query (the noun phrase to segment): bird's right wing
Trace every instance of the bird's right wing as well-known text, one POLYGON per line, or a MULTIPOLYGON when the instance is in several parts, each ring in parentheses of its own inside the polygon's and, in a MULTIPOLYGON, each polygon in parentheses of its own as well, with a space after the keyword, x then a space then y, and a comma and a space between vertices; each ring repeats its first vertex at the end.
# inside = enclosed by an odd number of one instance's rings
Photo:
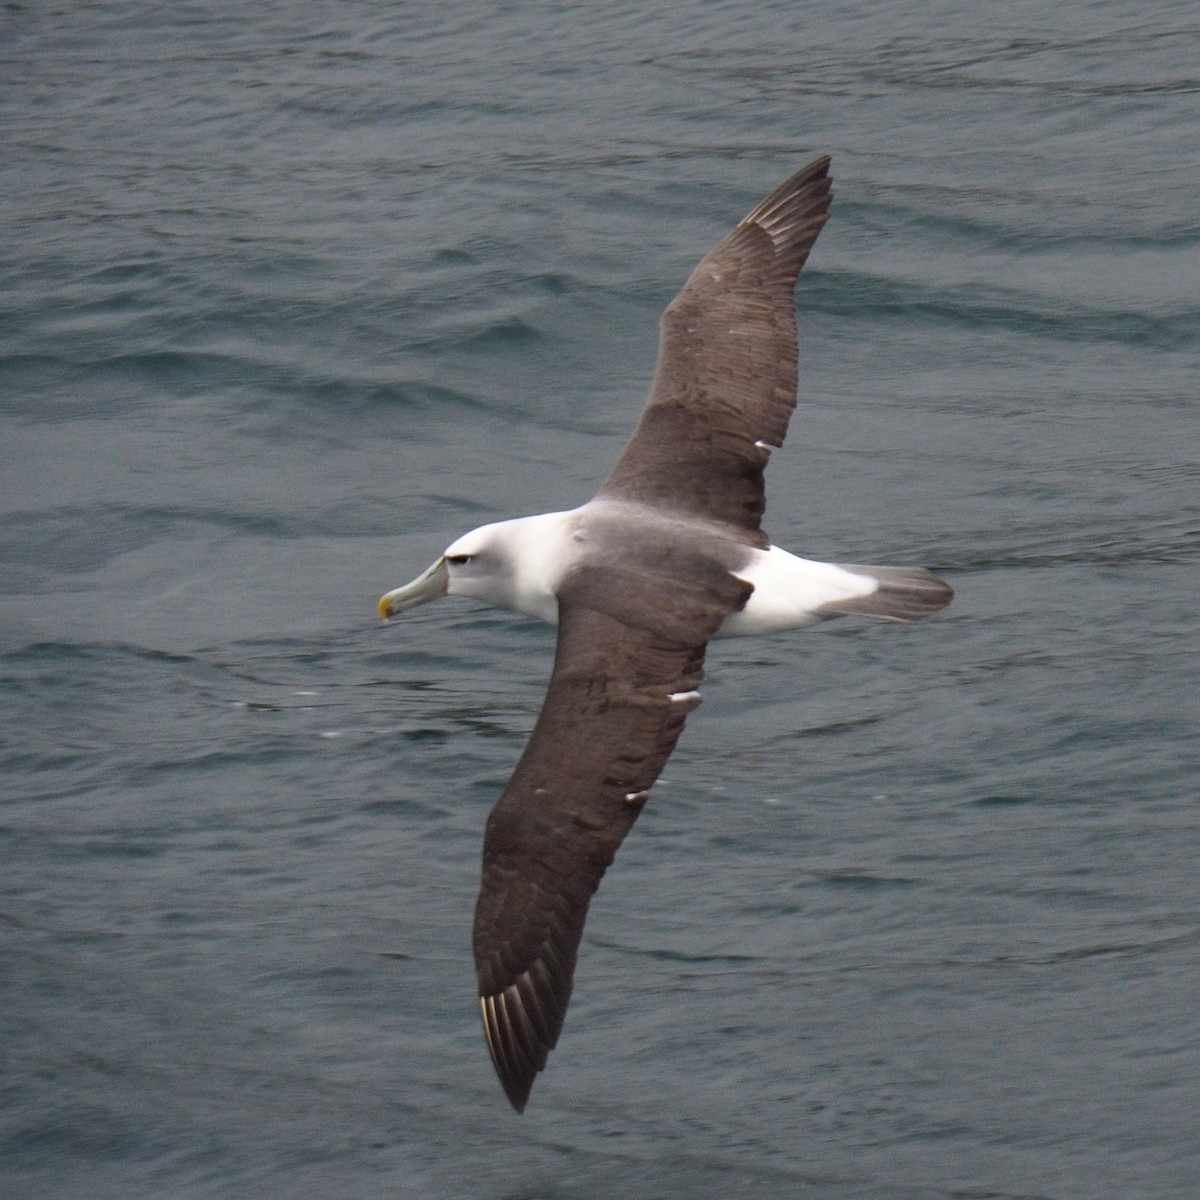
POLYGON ((794 291, 798 275, 827 218, 831 198, 828 157, 820 157, 800 170, 764 199, 700 262, 661 318, 658 358, 648 403, 632 436, 598 495, 634 501, 735 527, 745 539, 766 546, 759 527, 764 508, 763 472, 771 448, 782 445, 797 398, 798 349, 794 291))

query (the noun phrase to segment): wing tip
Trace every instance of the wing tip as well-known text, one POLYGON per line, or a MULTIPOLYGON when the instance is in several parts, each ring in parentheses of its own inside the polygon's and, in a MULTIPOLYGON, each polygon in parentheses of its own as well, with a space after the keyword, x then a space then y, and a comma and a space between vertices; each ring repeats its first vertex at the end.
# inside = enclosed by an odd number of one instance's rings
POLYGON ((803 205, 810 208, 814 213, 826 211, 832 197, 831 156, 827 154, 820 156, 794 172, 759 202, 743 220, 743 224, 767 218, 781 210, 786 211, 803 205))
POLYGON ((828 219, 832 199, 831 156, 822 155, 808 163, 790 176, 752 209, 740 223, 738 228, 757 227, 768 235, 775 247, 775 253, 799 273, 820 231, 828 219))
POLYGON ((521 1053, 508 1018, 504 1003, 504 992, 493 995, 480 995, 481 1015, 486 1042, 493 1065, 506 1096, 518 1114, 524 1113, 539 1068, 535 1066, 521 1053))
MULTIPOLYGON (((507 1097, 517 1113, 523 1113, 537 1076, 544 1068, 560 1034, 567 1002, 560 996, 562 985, 556 986, 543 957, 533 967, 499 991, 480 993, 480 1008, 485 1038, 494 1068, 507 1097)), ((565 987, 569 996, 569 973, 565 987)))

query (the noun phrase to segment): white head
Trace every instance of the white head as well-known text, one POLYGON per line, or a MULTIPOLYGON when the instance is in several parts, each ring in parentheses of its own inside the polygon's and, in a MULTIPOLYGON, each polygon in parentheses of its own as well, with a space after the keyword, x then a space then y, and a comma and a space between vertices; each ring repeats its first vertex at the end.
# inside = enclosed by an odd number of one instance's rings
POLYGON ((552 587, 558 582, 545 571, 547 553, 554 550, 552 531, 543 515, 484 525, 456 539, 426 571, 406 585, 384 594, 377 609, 384 620, 402 611, 445 595, 466 596, 497 606, 513 609, 550 622, 557 621, 557 601, 552 587))
POLYGON ((499 604, 504 604, 503 594, 508 591, 512 573, 502 538, 495 537, 496 525, 486 525, 457 538, 427 570, 407 584, 385 594, 379 601, 379 616, 386 619, 400 612, 445 595, 464 595, 499 604))

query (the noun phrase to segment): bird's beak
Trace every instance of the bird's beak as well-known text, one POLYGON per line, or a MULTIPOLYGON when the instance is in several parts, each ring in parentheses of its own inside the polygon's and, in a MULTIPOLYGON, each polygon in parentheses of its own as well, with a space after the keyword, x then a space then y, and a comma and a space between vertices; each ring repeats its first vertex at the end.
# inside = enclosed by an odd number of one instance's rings
POLYGON ((381 619, 386 620, 398 613, 426 602, 446 595, 449 581, 449 575, 444 558, 440 558, 424 572, 410 583, 386 593, 379 599, 378 610, 381 619))

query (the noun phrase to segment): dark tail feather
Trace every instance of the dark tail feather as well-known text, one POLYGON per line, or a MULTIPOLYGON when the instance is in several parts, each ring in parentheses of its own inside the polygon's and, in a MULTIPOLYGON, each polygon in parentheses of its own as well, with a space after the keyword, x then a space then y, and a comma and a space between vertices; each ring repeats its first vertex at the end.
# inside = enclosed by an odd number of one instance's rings
POLYGON ((911 622, 931 615, 946 607, 953 599, 954 591, 945 581, 926 569, 916 568, 838 564, 844 570, 874 579, 879 585, 876 591, 868 595, 830 603, 818 611, 830 614, 852 614, 899 622, 911 622))

